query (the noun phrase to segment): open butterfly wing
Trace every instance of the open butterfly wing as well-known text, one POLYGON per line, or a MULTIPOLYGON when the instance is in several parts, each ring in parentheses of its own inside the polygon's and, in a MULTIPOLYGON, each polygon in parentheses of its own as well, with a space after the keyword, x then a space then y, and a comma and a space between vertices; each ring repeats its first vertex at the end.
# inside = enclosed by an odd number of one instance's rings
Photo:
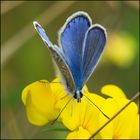
POLYGON ((45 43, 46 45, 47 43, 48 47, 52 47, 53 45, 47 36, 45 32, 45 31, 38 22, 34 21, 33 23, 34 27, 42 39, 45 43))
POLYGON ((82 57, 82 51, 83 43, 86 32, 90 26, 91 25, 91 21, 89 17, 86 13, 82 12, 77 12, 67 19, 66 23, 65 23, 60 32, 60 35, 59 42, 65 55, 65 57, 70 67, 74 80, 76 87, 80 87, 78 86, 81 85, 80 81, 81 77, 81 73, 82 57))
POLYGON ((43 28, 36 22, 33 23, 35 28, 39 34, 40 36, 48 47, 49 51, 50 51, 52 56, 56 63, 60 71, 62 76, 67 88, 70 93, 73 93, 75 89, 75 87, 71 72, 70 73, 69 67, 65 59, 61 49, 55 45, 53 45, 47 36, 43 28))
POLYGON ((58 67, 60 71, 66 86, 66 87, 71 94, 73 94, 75 90, 75 85, 73 80, 72 75, 70 71, 66 61, 63 55, 60 51, 60 49, 56 46, 52 46, 54 47, 50 47, 49 49, 58 67))
POLYGON ((106 41, 106 32, 104 28, 102 26, 95 24, 95 25, 89 28, 86 34, 84 42, 84 49, 83 62, 82 71, 83 69, 82 78, 82 86, 84 85, 89 78, 93 72, 95 68, 95 67, 99 60, 104 49, 106 41))

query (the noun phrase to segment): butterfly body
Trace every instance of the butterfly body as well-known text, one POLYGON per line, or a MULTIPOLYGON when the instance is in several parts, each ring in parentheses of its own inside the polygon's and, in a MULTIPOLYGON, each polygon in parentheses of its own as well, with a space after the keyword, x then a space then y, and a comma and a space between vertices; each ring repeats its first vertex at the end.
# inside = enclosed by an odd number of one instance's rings
POLYGON ((74 92, 74 96, 73 96, 76 100, 77 98, 77 102, 81 102, 81 98, 83 97, 83 94, 81 90, 78 90, 74 92))
POLYGON ((51 43, 44 30, 37 22, 34 22, 34 26, 37 31, 45 43, 47 45, 50 52, 57 65, 62 77, 65 86, 68 93, 69 93, 79 102, 83 95, 83 87, 93 72, 100 58, 105 46, 106 40, 106 32, 104 28, 101 25, 97 24, 92 25, 92 22, 90 18, 87 13, 83 12, 76 12, 66 20, 66 22, 59 32, 59 48, 58 46, 51 43))

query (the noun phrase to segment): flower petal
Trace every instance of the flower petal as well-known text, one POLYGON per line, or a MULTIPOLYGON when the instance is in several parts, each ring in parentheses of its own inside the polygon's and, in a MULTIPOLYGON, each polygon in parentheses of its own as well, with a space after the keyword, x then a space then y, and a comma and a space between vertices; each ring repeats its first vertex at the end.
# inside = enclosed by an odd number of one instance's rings
MULTIPOLYGON (((118 133, 117 137, 120 139, 130 139, 132 135, 133 137, 136 135, 133 135, 139 132, 137 128, 138 122, 136 121, 137 119, 138 113, 138 109, 137 105, 133 102, 119 114, 119 123, 116 124, 116 125, 118 129, 116 129, 117 134, 118 133), (135 133, 134 131, 135 129, 135 133)), ((116 99, 117 104, 118 102, 119 110, 129 102, 129 100, 125 99, 116 99)), ((135 137, 136 140, 139 137, 135 137)))
MULTIPOLYGON (((102 109, 103 111, 107 116, 111 118, 115 113, 116 110, 118 109, 117 106, 116 102, 110 98, 108 98, 102 105, 102 109)), ((102 129, 104 130, 101 130, 100 134, 102 137, 102 139, 112 139, 115 127, 114 129, 114 123, 115 119, 118 119, 116 118, 111 122, 104 128, 102 129)), ((98 122, 100 127, 108 121, 109 120, 105 117, 104 117, 102 113, 100 113, 98 122)))
POLYGON ((112 62, 116 65, 122 68, 126 68, 130 66, 134 60, 136 56, 137 52, 135 47, 133 46, 136 46, 135 41, 135 39, 127 32, 117 32, 119 33, 111 34, 109 38, 108 36, 108 41, 105 53, 104 55, 107 59, 104 60, 110 59, 109 60, 112 62), (124 43, 125 41, 125 45, 124 43))
POLYGON ((136 117, 135 115, 136 119, 135 117, 134 120, 133 124, 135 124, 135 126, 132 131, 131 137, 129 138, 134 139, 139 139, 140 138, 139 135, 139 131, 140 133, 139 128, 139 115, 138 113, 136 117))
POLYGON ((26 110, 27 116, 29 120, 32 124, 39 125, 43 125, 49 121, 53 119, 54 119, 55 115, 54 110, 54 98, 51 89, 50 85, 46 82, 49 82, 45 80, 41 80, 36 82, 35 82, 31 84, 24 88, 23 92, 22 93, 22 100, 26 108, 26 110))
POLYGON ((121 90, 118 86, 113 85, 109 84, 111 85, 106 85, 101 88, 101 92, 105 95, 115 98, 126 98, 126 97, 123 91, 122 92, 122 88, 121 90))
MULTIPOLYGON (((137 136, 138 130, 136 126, 138 122, 136 121, 137 117, 138 110, 137 105, 133 102, 125 109, 111 122, 106 126, 103 129, 100 133, 103 139, 130 139, 132 136, 136 138, 138 138, 134 136, 137 136), (133 132, 134 127, 136 127, 135 131, 137 132, 133 132), (132 134, 135 133, 135 135, 132 134)), ((103 110, 110 118, 122 108, 129 100, 128 100, 124 98, 107 98, 103 105, 103 110)), ((107 120, 100 112, 99 123, 101 127, 107 120)))
POLYGON ((71 98, 73 98, 73 100, 69 103, 61 114, 60 119, 61 117, 61 120, 66 127, 72 131, 79 128, 79 126, 83 126, 83 128, 85 128, 91 133, 98 129, 98 121, 97 123, 99 113, 100 111, 93 105, 95 104, 99 107, 99 109, 102 103, 105 99, 95 94, 89 93, 87 89, 86 88, 86 92, 83 94, 86 95, 82 97, 80 103, 77 102, 77 100, 70 96, 66 96, 68 97, 64 99, 57 102, 56 106, 59 108, 63 108, 65 105, 70 99, 71 98), (91 100, 90 102, 86 97, 87 97, 91 100), (92 104, 91 101, 92 101, 94 104, 92 104))
POLYGON ((69 133, 67 137, 67 139, 88 139, 89 138, 91 134, 85 129, 81 127, 79 127, 79 129, 69 133))
POLYGON ((52 91, 53 95, 54 93, 55 103, 60 100, 62 100, 60 99, 67 95, 67 93, 65 92, 63 84, 61 83, 59 78, 57 78, 53 80, 50 84, 52 91))

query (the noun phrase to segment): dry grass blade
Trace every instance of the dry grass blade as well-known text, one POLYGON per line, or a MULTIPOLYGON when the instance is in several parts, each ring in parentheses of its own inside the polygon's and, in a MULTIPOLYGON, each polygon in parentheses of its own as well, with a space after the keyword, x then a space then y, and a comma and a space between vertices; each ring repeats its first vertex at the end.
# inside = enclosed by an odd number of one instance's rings
MULTIPOLYGON (((2 53, 1 58, 1 64, 2 68, 3 66, 13 55, 26 41, 36 33, 33 28, 33 26, 30 21, 30 23, 24 27, 22 27, 24 28, 20 31, 5 43, 3 45, 2 43, 1 55, 2 53)), ((42 24, 40 25, 45 25, 50 23, 51 22, 58 16, 63 13, 66 9, 72 5, 75 1, 66 1, 68 2, 63 1, 59 1, 54 4, 42 14, 37 18, 35 20, 39 21, 42 24), (57 8, 57 12, 53 12, 56 10, 57 8)))
POLYGON ((18 6, 22 4, 24 1, 5 1, 1 2, 1 15, 2 15, 8 12, 18 6))
POLYGON ((89 139, 94 138, 101 130, 115 118, 124 110, 127 106, 140 96, 140 95, 139 91, 137 94, 133 96, 129 102, 123 107, 121 108, 123 109, 121 109, 111 118, 102 126, 93 134, 91 136, 89 139))

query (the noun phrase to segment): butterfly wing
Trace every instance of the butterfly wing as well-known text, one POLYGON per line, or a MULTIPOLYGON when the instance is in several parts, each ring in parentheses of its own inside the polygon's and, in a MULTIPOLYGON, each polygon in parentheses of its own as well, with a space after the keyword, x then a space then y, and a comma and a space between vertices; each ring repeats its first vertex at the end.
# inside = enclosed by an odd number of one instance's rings
POLYGON ((53 45, 47 36, 45 32, 45 31, 38 22, 34 21, 33 23, 34 27, 40 36, 43 40, 47 46, 52 47, 53 45))
POLYGON ((91 20, 89 16, 84 12, 77 12, 67 19, 66 23, 65 23, 60 32, 60 34, 59 43, 62 48, 63 51, 65 55, 65 57, 70 66, 71 71, 73 76, 76 87, 80 87, 78 86, 82 83, 80 83, 81 75, 81 69, 82 55, 82 51, 83 43, 86 32, 90 26, 91 24, 91 20))
POLYGON ((82 76, 82 86, 84 85, 89 78, 93 72, 95 68, 95 67, 99 60, 104 49, 106 41, 106 32, 104 28, 102 26, 95 24, 95 25, 89 28, 86 34, 84 41, 84 49, 83 62, 82 71, 83 69, 82 76))
POLYGON ((55 45, 53 45, 47 36, 43 28, 36 22, 33 23, 35 28, 39 34, 40 36, 48 47, 49 50, 59 69, 62 75, 64 81, 69 92, 72 93, 74 92, 75 88, 74 82, 72 76, 71 72, 70 71, 69 67, 66 61, 61 49, 55 45))
POLYGON ((61 77, 62 76, 65 83, 67 89, 71 94, 74 93, 75 89, 75 85, 73 80, 72 75, 70 71, 69 66, 68 66, 64 56, 63 55, 63 54, 57 46, 53 46, 55 47, 50 47, 49 49, 59 69, 61 73, 61 77))

